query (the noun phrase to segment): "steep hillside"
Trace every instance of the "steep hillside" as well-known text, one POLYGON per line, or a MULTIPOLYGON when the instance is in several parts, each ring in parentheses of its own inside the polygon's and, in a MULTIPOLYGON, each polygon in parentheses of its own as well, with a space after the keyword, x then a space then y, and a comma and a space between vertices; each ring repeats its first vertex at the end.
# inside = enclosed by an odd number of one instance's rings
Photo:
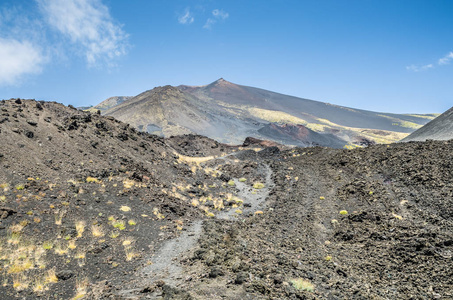
MULTIPOLYGON (((227 208, 236 191, 217 175, 215 170, 199 167, 206 159, 196 159, 178 154, 163 138, 136 131, 133 127, 109 117, 78 110, 56 103, 17 99, 0 102, 0 209, 0 245, 1 293, 5 299, 25 298, 78 299, 87 294, 86 299, 96 299, 112 292, 112 287, 123 286, 135 269, 146 264, 151 254, 167 239, 175 236, 193 220, 211 217, 227 208)), ((213 154, 220 156, 235 151, 238 147, 222 147, 214 152, 207 147, 197 149, 198 155, 209 156, 213 154)), ((194 137, 209 145, 217 142, 201 137, 194 137)), ((253 169, 248 178, 255 177, 253 169)), ((179 144, 185 144, 182 136, 179 144)))
POLYGON ((436 140, 448 140, 453 139, 453 107, 444 113, 433 120, 419 129, 412 133, 407 137, 401 140, 402 142, 415 141, 424 141, 429 139, 436 140))
POLYGON ((357 129, 361 128, 365 128, 405 133, 411 132, 415 129, 426 123, 434 117, 427 115, 412 115, 381 113, 356 109, 334 105, 327 103, 289 96, 257 88, 234 84, 223 79, 220 79, 206 86, 196 87, 179 86, 182 89, 201 98, 217 100, 236 107, 242 107, 247 106, 260 109, 262 113, 282 112, 305 121, 302 125, 316 128, 316 124, 320 126, 345 128, 352 127, 357 129))
POLYGON ((183 85, 176 88, 168 86, 155 88, 115 106, 103 113, 117 118, 134 126, 140 130, 150 132, 164 136, 178 135, 187 133, 204 135, 224 143, 237 144, 250 136, 261 139, 269 139, 279 143, 302 146, 315 145, 339 147, 393 142, 401 139, 414 130, 429 121, 433 117, 429 115, 401 115, 371 112, 332 105, 326 103, 288 96, 264 90, 235 84, 221 79, 208 85, 196 87, 183 85), (292 128, 292 126, 302 126, 323 136, 311 140, 293 131, 275 130, 275 126, 285 128, 292 128), (269 130, 270 123, 274 124, 273 130, 269 130))
POLYGON ((327 135, 324 139, 310 140, 296 136, 288 138, 291 133, 273 132, 268 131, 263 133, 268 122, 252 117, 248 113, 236 112, 213 101, 203 100, 174 87, 166 86, 157 88, 145 92, 105 112, 105 115, 113 116, 132 125, 140 130, 168 137, 173 135, 192 134, 204 135, 224 143, 239 144, 247 137, 252 136, 279 142, 289 142, 293 145, 305 146, 310 145, 333 145, 341 148, 346 142, 335 138, 336 143, 329 141, 333 138, 327 135))

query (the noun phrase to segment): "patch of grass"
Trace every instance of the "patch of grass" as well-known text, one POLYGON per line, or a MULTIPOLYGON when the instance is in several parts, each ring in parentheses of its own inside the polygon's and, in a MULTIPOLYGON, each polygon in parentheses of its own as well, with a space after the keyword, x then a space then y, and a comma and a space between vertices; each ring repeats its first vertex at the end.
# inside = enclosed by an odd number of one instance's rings
POLYGON ((347 215, 348 213, 348 211, 346 210, 342 210, 338 213, 342 215, 347 215))
POLYGON ((44 241, 42 245, 43 249, 48 250, 52 249, 53 247, 53 242, 51 241, 44 241))
POLYGON ((83 233, 85 230, 86 223, 83 221, 77 221, 75 225, 77 233, 77 237, 79 238, 82 237, 83 233))
POLYGON ((68 248, 72 250, 76 248, 77 247, 76 242, 75 240, 70 240, 68 243, 68 248))
POLYGON ((123 246, 125 247, 129 247, 134 241, 134 239, 129 237, 127 238, 125 238, 122 243, 123 246))
POLYGON ((92 235, 95 237, 103 237, 105 234, 103 229, 102 226, 98 225, 94 225, 91 227, 92 235))
POLYGON ((290 280, 291 283, 295 289, 303 291, 313 292, 315 288, 315 286, 308 280, 300 278, 296 278, 290 280))
POLYGON ((126 229, 125 222, 126 221, 120 220, 116 220, 112 222, 112 226, 117 229, 122 230, 126 229))
POLYGON ((114 239, 118 237, 120 234, 118 231, 112 231, 109 236, 114 239))
POLYGON ((122 206, 121 205, 120 210, 124 212, 128 212, 132 209, 130 207, 126 206, 122 206))
POLYGON ((99 183, 99 180, 97 178, 91 177, 90 176, 86 178, 86 182, 89 183, 99 183))
POLYGON ((132 226, 136 225, 137 224, 136 221, 131 219, 131 220, 128 221, 128 224, 132 226))
POLYGON ((85 279, 80 279, 76 280, 76 295, 71 299, 76 300, 84 298, 88 291, 88 288, 89 282, 87 278, 83 278, 85 279))
POLYGON ((14 289, 19 291, 27 289, 30 283, 28 278, 24 275, 22 274, 13 277, 13 287, 14 289))
POLYGON ((16 186, 16 190, 24 190, 25 189, 25 185, 21 184, 17 185, 16 186))
POLYGON ((134 258, 139 256, 139 254, 135 252, 133 248, 129 246, 127 246, 126 248, 125 246, 126 261, 130 261, 134 259, 134 258))
POLYGON ((86 261, 86 252, 82 250, 79 250, 75 256, 73 257, 77 259, 77 262, 80 267, 84 266, 86 261))
POLYGON ((265 186, 264 184, 259 182, 255 182, 253 185, 253 188, 257 189, 261 189, 265 187, 265 186))
POLYGON ((228 180, 228 185, 231 186, 235 186, 235 184, 234 180, 230 180, 229 182, 228 180))
POLYGON ((243 177, 239 179, 239 182, 245 182, 247 179, 243 177))
POLYGON ((48 270, 46 276, 45 274, 44 282, 49 283, 54 283, 58 282, 58 277, 57 279, 55 268, 51 268, 53 269, 48 270))
POLYGON ((33 292, 38 293, 38 294, 43 292, 49 289, 48 288, 46 285, 46 284, 43 279, 39 278, 37 280, 36 278, 32 288, 33 292))
POLYGON ((8 234, 7 240, 8 244, 16 245, 20 243, 22 238, 21 234, 13 232, 14 233, 8 234))
POLYGON ((26 259, 23 261, 19 261, 21 260, 18 259, 14 260, 13 264, 8 267, 8 269, 7 273, 10 274, 16 274, 21 273, 33 267, 33 263, 30 259, 26 259))

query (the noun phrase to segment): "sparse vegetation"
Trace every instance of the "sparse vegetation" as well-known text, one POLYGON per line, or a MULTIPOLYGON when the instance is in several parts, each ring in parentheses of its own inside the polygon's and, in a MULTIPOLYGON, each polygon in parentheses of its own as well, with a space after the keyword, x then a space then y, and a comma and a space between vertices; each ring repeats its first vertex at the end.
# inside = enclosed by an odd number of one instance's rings
POLYGON ((99 180, 97 178, 91 177, 87 177, 86 180, 87 183, 99 183, 99 180))
POLYGON ((296 279, 291 279, 290 281, 294 288, 297 290, 312 292, 313 292, 315 288, 313 284, 308 280, 300 278, 294 278, 296 279))
POLYGON ((264 184, 259 182, 255 182, 253 185, 253 188, 256 189, 261 189, 265 187, 265 186, 264 184))
POLYGON ((120 207, 120 210, 124 212, 128 212, 132 209, 128 206, 123 205, 123 206, 120 207))

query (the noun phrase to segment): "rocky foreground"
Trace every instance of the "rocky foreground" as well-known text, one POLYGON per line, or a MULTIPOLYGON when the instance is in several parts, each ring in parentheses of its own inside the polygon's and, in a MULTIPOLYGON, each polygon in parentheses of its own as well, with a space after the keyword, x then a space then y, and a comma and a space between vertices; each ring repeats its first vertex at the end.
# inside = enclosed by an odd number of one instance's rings
POLYGON ((453 142, 435 141, 373 146, 355 150, 337 150, 317 147, 286 149, 274 147, 264 148, 265 142, 247 143, 242 147, 227 146, 201 136, 189 136, 166 139, 142 133, 115 119, 81 111, 55 103, 26 100, 0 101, 0 241, 1 293, 5 299, 323 299, 453 299, 453 177, 452 170, 453 142))

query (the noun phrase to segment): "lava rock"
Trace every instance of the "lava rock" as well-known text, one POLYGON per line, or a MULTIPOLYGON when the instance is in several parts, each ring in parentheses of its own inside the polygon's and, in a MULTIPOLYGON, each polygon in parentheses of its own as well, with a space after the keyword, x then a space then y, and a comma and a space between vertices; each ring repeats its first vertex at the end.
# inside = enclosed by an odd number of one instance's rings
POLYGON ((63 270, 56 272, 56 277, 60 280, 67 280, 74 276, 74 272, 70 270, 63 270))

